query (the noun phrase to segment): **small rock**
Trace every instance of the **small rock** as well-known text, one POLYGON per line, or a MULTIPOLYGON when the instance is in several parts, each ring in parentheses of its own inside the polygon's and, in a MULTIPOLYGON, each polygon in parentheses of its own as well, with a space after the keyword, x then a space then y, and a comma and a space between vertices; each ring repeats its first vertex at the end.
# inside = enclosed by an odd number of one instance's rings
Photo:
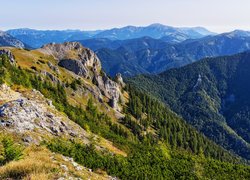
POLYGON ((70 136, 74 137, 78 136, 73 132, 71 131, 69 134, 70 136))
POLYGON ((47 117, 52 118, 53 118, 53 115, 51 114, 47 114, 47 117))
POLYGON ((75 169, 78 171, 82 171, 84 169, 80 166, 76 166, 75 169))
POLYGON ((63 134, 64 130, 63 127, 60 126, 59 128, 60 132, 62 132, 63 134))
POLYGON ((28 136, 26 138, 25 136, 22 140, 25 142, 30 143, 34 140, 29 136, 28 136))
POLYGON ((58 131, 55 127, 50 127, 51 131, 56 135, 58 135, 59 132, 58 131))
POLYGON ((61 165, 60 167, 64 169, 66 171, 68 171, 68 167, 65 165, 61 165))
POLYGON ((51 100, 47 100, 47 104, 51 107, 53 106, 53 104, 51 100))
POLYGON ((77 163, 73 161, 72 164, 75 168, 76 167, 79 165, 77 163))

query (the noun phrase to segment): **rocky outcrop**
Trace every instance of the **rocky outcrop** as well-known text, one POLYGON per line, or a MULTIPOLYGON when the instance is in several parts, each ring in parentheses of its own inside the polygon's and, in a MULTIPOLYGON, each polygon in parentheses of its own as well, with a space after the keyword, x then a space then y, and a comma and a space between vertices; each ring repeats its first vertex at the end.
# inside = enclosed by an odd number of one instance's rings
POLYGON ((125 84, 122 77, 121 73, 117 73, 115 79, 115 80, 123 89, 125 86, 125 84))
POLYGON ((49 100, 46 100, 40 92, 36 90, 31 90, 25 94, 18 93, 12 90, 5 84, 0 87, 0 90, 5 92, 7 94, 13 94, 8 100, 8 95, 0 94, 0 112, 0 128, 4 128, 11 132, 13 132, 26 135, 29 132, 30 136, 24 138, 24 142, 31 142, 37 140, 37 137, 33 135, 37 133, 41 136, 61 136, 76 137, 86 139, 86 132, 72 122, 66 117, 61 115, 55 108, 49 100))
POLYGON ((10 87, 5 84, 2 84, 0 87, 0 105, 1 105, 6 102, 18 99, 19 97, 20 99, 20 93, 16 92, 12 90, 11 89, 10 87))
MULTIPOLYGON (((125 85, 120 74, 118 74, 117 78, 117 82, 110 79, 105 73, 101 71, 101 64, 99 59, 95 53, 89 49, 83 47, 80 43, 76 42, 69 42, 61 44, 56 44, 52 43, 44 46, 39 50, 46 53, 47 53, 55 57, 58 61, 58 65, 68 70, 81 77, 92 80, 99 90, 95 91, 98 92, 100 91, 102 95, 109 99, 109 103, 112 108, 118 111, 120 110, 118 104, 119 100, 122 95, 121 90, 125 85)), ((102 101, 102 96, 98 93, 97 97, 102 101)))
POLYGON ((6 55, 9 59, 10 63, 14 65, 15 64, 15 60, 14 56, 11 52, 11 51, 6 49, 2 49, 1 51, 0 49, 0 55, 6 55))
POLYGON ((44 76, 49 78, 53 83, 57 83, 61 84, 60 80, 52 74, 46 71, 42 71, 41 74, 44 75, 44 76))
POLYGON ((58 66, 54 66, 51 62, 48 62, 48 64, 49 68, 55 72, 55 73, 60 74, 60 72, 58 66))
POLYGON ((106 74, 105 73, 101 76, 102 75, 97 75, 94 77, 97 84, 97 87, 101 90, 102 94, 108 98, 109 98, 109 103, 112 108, 119 111, 120 110, 118 104, 119 99, 121 95, 121 93, 119 85, 115 82, 108 78, 106 74))
POLYGON ((73 72, 78 75, 86 78, 90 78, 89 73, 90 75, 88 68, 85 66, 84 66, 82 62, 78 60, 62 60, 59 62, 59 66, 63 67, 73 72))
POLYGON ((78 75, 82 76, 86 78, 91 78, 92 75, 91 72, 92 71, 96 72, 101 70, 101 65, 100 61, 94 52, 89 49, 83 47, 80 43, 76 42, 68 42, 61 44, 57 44, 51 43, 44 46, 39 50, 53 56, 59 61, 59 65, 73 72, 78 75))

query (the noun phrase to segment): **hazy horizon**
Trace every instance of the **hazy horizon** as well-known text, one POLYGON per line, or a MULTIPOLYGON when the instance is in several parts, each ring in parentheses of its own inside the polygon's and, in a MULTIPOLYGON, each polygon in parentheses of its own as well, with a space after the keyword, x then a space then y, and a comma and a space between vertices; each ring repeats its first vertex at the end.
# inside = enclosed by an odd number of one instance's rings
POLYGON ((250 6, 250 2, 246 0, 223 0, 219 1, 213 0, 208 1, 202 0, 178 0, 174 1, 168 0, 157 0, 153 1, 141 0, 128 0, 124 1, 118 0, 104 0, 100 1, 96 0, 89 1, 85 0, 73 0, 69 1, 65 0, 52 0, 54 1, 45 0, 41 1, 37 0, 26 0, 22 1, 18 0, 4 1, 4 7, 0 12, 0 18, 1 26, 0 30, 5 30, 21 28, 26 28, 44 30, 64 30, 69 29, 78 30, 101 30, 113 28, 118 28, 130 25, 135 26, 147 26, 154 23, 158 23, 175 27, 203 27, 213 32, 217 32, 218 33, 232 31, 236 29, 246 30, 250 30, 248 22, 250 18, 249 8, 250 6))

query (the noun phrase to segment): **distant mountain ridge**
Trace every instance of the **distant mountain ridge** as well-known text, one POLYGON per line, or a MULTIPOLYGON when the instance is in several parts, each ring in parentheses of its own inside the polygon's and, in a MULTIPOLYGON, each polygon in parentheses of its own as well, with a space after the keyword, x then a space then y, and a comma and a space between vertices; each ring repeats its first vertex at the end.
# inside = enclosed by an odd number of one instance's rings
POLYGON ((90 31, 70 30, 39 30, 24 28, 20 29, 15 29, 6 31, 6 32, 25 43, 34 48, 38 48, 45 44, 52 43, 52 42, 57 43, 59 43, 81 39, 87 39, 99 32, 100 31, 90 31))
POLYGON ((172 68, 179 67, 189 64, 203 58, 227 55, 243 52, 250 49, 250 32, 247 31, 237 30, 231 32, 219 34, 214 34, 203 28, 198 27, 194 28, 176 28, 159 24, 153 24, 146 27, 141 27, 129 26, 121 28, 115 28, 110 30, 94 31, 67 30, 63 31, 44 31, 25 29, 9 30, 7 32, 19 39, 26 44, 30 45, 33 47, 38 47, 49 42, 54 42, 59 43, 67 41, 74 41, 76 40, 83 45, 96 51, 102 62, 104 70, 110 75, 114 77, 117 73, 121 73, 125 76, 131 76, 139 74, 156 74, 172 68))
POLYGON ((191 28, 176 28, 159 24, 154 24, 144 27, 128 26, 121 28, 115 28, 107 30, 86 31, 74 30, 60 30, 62 31, 54 30, 37 30, 24 28, 22 29, 17 29, 9 30, 6 32, 34 48, 38 48, 45 44, 53 42, 58 43, 69 41, 81 40, 93 38, 105 38, 113 40, 121 40, 138 38, 142 37, 147 36, 158 39, 168 36, 172 37, 166 41, 179 42, 192 38, 200 38, 209 35, 214 35, 214 33, 209 31, 204 28, 199 27, 191 28))
POLYGON ((160 24, 151 24, 151 25, 144 27, 128 26, 121 28, 114 28, 110 30, 103 31, 96 35, 95 34, 95 38, 107 38, 113 40, 118 40, 133 39, 148 36, 152 38, 159 39, 166 36, 175 36, 176 38, 175 40, 178 42, 188 39, 196 38, 200 38, 208 35, 212 35, 216 34, 209 31, 204 28, 199 27, 189 28, 177 28, 160 24), (182 39, 178 39, 178 36, 182 36, 182 39))
POLYGON ((25 44, 19 40, 13 37, 7 33, 2 31, 0 31, 0 46, 8 46, 20 48, 25 48, 25 44))
POLYGON ((119 41, 119 46, 117 41, 111 41, 103 43, 99 41, 99 45, 92 46, 96 40, 81 41, 85 46, 95 49, 103 64, 106 71, 112 76, 119 72, 126 76, 131 76, 144 73, 159 73, 172 68, 183 66, 207 57, 213 57, 217 56, 230 55, 246 51, 250 49, 250 33, 246 31, 241 31, 238 30, 213 36, 208 36, 198 39, 189 39, 180 43, 168 43, 161 39, 154 39, 145 37, 136 39, 119 41), (97 46, 101 48, 99 50, 97 46))

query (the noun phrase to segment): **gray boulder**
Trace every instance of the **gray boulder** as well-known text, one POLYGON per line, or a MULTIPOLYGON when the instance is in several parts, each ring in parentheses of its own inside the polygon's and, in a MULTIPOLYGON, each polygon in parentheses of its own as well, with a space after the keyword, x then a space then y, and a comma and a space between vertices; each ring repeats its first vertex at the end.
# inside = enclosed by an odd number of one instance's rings
POLYGON ((10 63, 14 65, 16 63, 15 60, 14 56, 11 51, 6 49, 2 49, 1 51, 0 49, 0 55, 5 55, 9 58, 10 62, 10 63))

